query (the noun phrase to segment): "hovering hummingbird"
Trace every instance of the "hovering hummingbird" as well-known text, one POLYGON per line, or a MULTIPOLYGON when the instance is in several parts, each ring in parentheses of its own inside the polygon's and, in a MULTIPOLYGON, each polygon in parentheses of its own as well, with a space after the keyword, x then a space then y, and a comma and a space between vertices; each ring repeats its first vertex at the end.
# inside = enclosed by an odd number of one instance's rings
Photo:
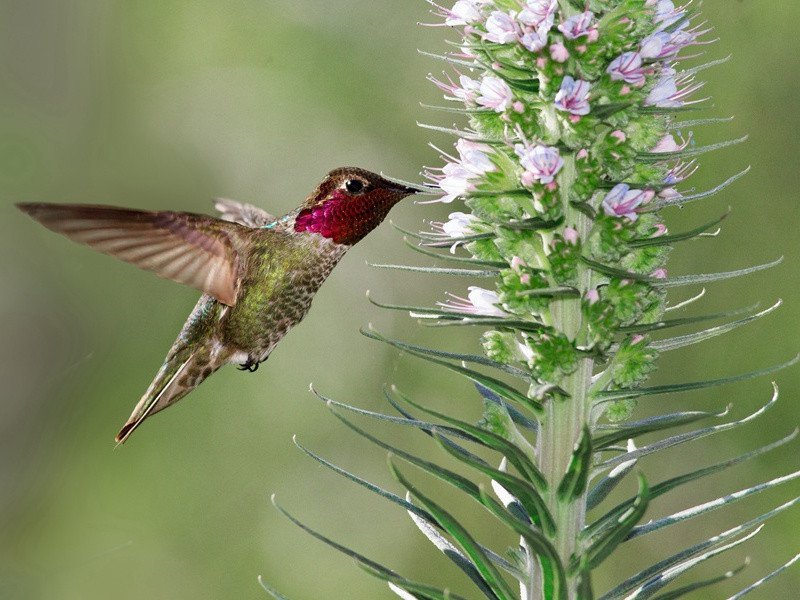
POLYGON ((254 372, 288 331, 305 317, 315 294, 346 251, 376 227, 398 201, 422 190, 393 183, 374 173, 351 167, 333 169, 299 207, 278 219, 256 207, 221 198, 214 204, 222 218, 172 211, 144 211, 104 206, 25 203, 16 205, 41 224, 76 241, 173 280, 204 292, 168 353, 154 379, 115 439, 120 444, 148 417, 178 401, 226 363, 238 364, 240 369, 254 372))

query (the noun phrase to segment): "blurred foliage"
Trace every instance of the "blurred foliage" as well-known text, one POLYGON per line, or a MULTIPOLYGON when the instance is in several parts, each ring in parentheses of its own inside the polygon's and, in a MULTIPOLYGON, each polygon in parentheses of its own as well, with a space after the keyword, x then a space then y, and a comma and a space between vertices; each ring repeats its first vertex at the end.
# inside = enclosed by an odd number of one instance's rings
MULTIPOLYGON (((404 515, 308 461, 290 442, 295 432, 308 447, 369 478, 392 486, 383 457, 346 432, 307 389, 310 382, 326 395, 369 408, 382 407, 381 386, 386 382, 438 406, 479 402, 470 387, 359 335, 358 328, 370 322, 381 332, 419 344, 438 335, 367 303, 363 290, 386 302, 426 304, 467 288, 464 280, 425 278, 370 268, 364 262, 424 261, 407 250, 387 223, 350 253, 318 295, 311 313, 255 375, 224 369, 176 407, 148 422, 127 445, 114 451, 112 437, 148 383, 196 298, 196 293, 82 248, 36 225, 12 208, 15 201, 84 202, 208 212, 212 196, 228 196, 281 214, 299 203, 328 169, 350 163, 408 179, 438 158, 427 142, 446 148, 451 141, 415 127, 415 120, 450 126, 450 115, 423 110, 417 102, 439 103, 438 92, 423 76, 443 66, 415 51, 445 49, 440 31, 415 25, 428 19, 426 2, 275 0, 136 0, 0 0, 0 377, 0 596, 14 598, 265 598, 255 578, 260 574, 295 598, 391 596, 389 592, 340 556, 295 529, 268 504, 271 492, 311 525, 410 576, 431 581, 450 568, 426 547, 404 515)), ((736 115, 731 124, 697 129, 698 144, 749 134, 748 143, 707 156, 691 184, 703 191, 751 163, 749 177, 710 201, 667 213, 668 226, 679 232, 734 208, 719 238, 688 243, 672 253, 671 274, 733 269, 787 255, 783 266, 739 281, 714 284, 696 311, 715 312, 783 297, 785 306, 760 324, 664 357, 654 383, 722 376, 784 361, 800 348, 800 210, 797 203, 798 57, 794 24, 800 19, 800 4, 709 0, 702 10, 722 41, 706 48, 711 59, 733 54, 732 60, 705 73, 714 116, 736 115)), ((798 420, 800 370, 778 375, 783 399, 774 411, 742 435, 674 451, 647 469, 666 477, 681 471, 684 460, 706 464, 787 434, 798 420)), ((795 445, 780 457, 770 455, 705 482, 699 496, 654 503, 652 517, 797 468, 795 445)), ((637 416, 649 415, 647 402, 719 409, 732 401, 739 416, 764 403, 771 391, 768 380, 759 380, 691 396, 652 398, 637 408, 637 416)), ((798 511, 778 517, 746 548, 756 573, 767 573, 797 551, 798 511)), ((758 497, 671 534, 698 540, 758 514, 793 494, 789 490, 758 497)), ((410 230, 446 216, 450 207, 407 203, 390 217, 410 230)), ((649 539, 624 550, 633 571, 663 554, 649 539)), ((476 331, 457 331, 447 338, 452 350, 477 351, 476 331)), ((766 590, 774 594, 800 586, 800 570, 795 567, 766 590)), ((725 568, 711 561, 706 575, 725 568)))

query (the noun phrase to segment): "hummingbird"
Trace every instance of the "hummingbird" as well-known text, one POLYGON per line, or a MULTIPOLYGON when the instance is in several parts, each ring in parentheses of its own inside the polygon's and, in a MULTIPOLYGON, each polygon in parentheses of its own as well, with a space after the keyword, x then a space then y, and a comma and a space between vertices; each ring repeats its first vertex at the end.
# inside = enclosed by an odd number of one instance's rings
POLYGON ((422 190, 391 182, 379 175, 353 166, 331 170, 299 207, 277 219, 258 207, 225 199, 214 200, 220 217, 184 212, 138 210, 107 206, 37 203, 19 203, 18 208, 49 229, 136 266, 203 292, 155 377, 114 440, 122 444, 145 419, 177 402, 223 365, 230 363, 254 373, 288 331, 305 317, 317 291, 346 252, 382 222, 395 203, 422 190))

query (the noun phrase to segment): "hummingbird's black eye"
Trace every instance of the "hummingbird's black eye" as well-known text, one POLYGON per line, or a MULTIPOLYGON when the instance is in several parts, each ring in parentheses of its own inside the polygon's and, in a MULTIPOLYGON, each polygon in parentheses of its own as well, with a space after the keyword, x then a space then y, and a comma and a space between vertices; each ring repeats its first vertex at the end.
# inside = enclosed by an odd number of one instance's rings
POLYGON ((345 182, 344 186, 347 192, 353 194, 358 194, 364 190, 364 184, 362 180, 356 179, 349 179, 345 182))

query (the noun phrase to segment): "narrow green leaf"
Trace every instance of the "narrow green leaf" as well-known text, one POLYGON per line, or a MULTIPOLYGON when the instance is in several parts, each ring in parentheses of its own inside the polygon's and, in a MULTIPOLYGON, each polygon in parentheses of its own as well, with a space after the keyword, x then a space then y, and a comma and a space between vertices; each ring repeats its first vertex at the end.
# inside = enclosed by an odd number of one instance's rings
POLYGON ((472 437, 465 434, 459 430, 414 419, 406 419, 358 408, 339 402, 333 400, 321 394, 312 385, 311 389, 313 393, 330 407, 334 407, 341 408, 350 412, 375 419, 385 421, 390 423, 409 426, 428 432, 435 428, 446 431, 449 435, 472 441, 476 441, 472 437))
POLYGON ((502 406, 508 413, 514 424, 531 431, 538 431, 539 426, 537 422, 529 418, 520 412, 513 406, 503 401, 502 398, 487 388, 476 383, 474 385, 484 400, 502 406))
POLYGON ((755 582, 751 585, 732 596, 727 600, 738 600, 750 592, 758 588, 771 579, 778 575, 791 566, 800 559, 800 554, 797 554, 789 561, 765 577, 755 582))
POLYGON ((259 575, 258 580, 259 584, 274 598, 277 600, 289 600, 289 598, 280 593, 266 583, 261 575, 259 575))
POLYGON ((682 443, 738 427, 748 423, 762 415, 777 402, 779 395, 777 386, 773 385, 773 395, 769 402, 750 415, 740 420, 713 426, 667 438, 625 454, 607 460, 596 466, 597 472, 614 467, 624 462, 650 454, 682 443))
POLYGON ((306 525, 294 517, 286 510, 277 503, 274 494, 271 498, 273 505, 288 519, 297 526, 312 536, 342 553, 356 560, 357 563, 363 566, 368 567, 376 573, 380 573, 382 577, 387 577, 394 581, 396 579, 404 583, 411 583, 384 566, 330 539, 306 525))
POLYGON ((390 456, 388 463, 391 471, 400 484, 407 489, 459 544, 464 552, 470 559, 486 582, 501 600, 512 600, 514 593, 482 549, 461 524, 440 506, 421 492, 407 479, 403 475, 392 461, 390 456))
POLYGON ((649 346, 661 352, 673 350, 695 344, 725 333, 744 325, 769 314, 781 306, 782 302, 780 299, 772 306, 753 315, 712 328, 690 334, 655 341, 650 343, 649 346))
MULTIPOLYGON (((506 317, 470 317, 465 315, 463 318, 450 320, 440 320, 430 323, 423 321, 422 323, 427 326, 432 327, 461 326, 486 326, 498 329, 507 330, 514 330, 534 332, 538 332, 546 328, 544 325, 539 323, 518 319, 510 319, 506 317)), ((415 318, 418 315, 412 314, 415 318)))
POLYGON ((508 268, 508 263, 497 261, 484 261, 472 258, 462 257, 449 253, 444 254, 439 252, 435 252, 417 244, 412 243, 404 237, 404 243, 413 250, 424 255, 432 257, 439 260, 471 264, 473 265, 497 268, 508 268))
POLYGON ((701 515, 723 507, 781 484, 800 478, 800 469, 790 474, 770 480, 764 483, 729 494, 708 502, 702 503, 660 519, 655 520, 635 528, 630 533, 628 539, 632 539, 663 528, 701 515))
POLYGON ((556 600, 567 600, 567 588, 566 574, 557 552, 551 543, 542 532, 529 524, 522 521, 501 505, 493 501, 483 486, 480 486, 480 493, 484 499, 484 503, 495 516, 521 536, 538 558, 545 580, 545 585, 549 584, 552 589, 552 594, 548 597, 556 600))
POLYGON ((629 241, 627 245, 632 248, 638 248, 654 246, 668 245, 694 238, 706 231, 717 225, 727 218, 730 213, 726 213, 719 218, 689 231, 678 234, 668 235, 663 235, 658 237, 641 239, 629 241))
MULTIPOLYGON (((797 430, 791 434, 775 442, 768 444, 757 449, 734 458, 723 461, 664 481, 652 487, 650 496, 652 500, 680 486, 717 473, 782 446, 796 438, 797 430)), ((627 499, 595 522, 585 528, 583 536, 594 535, 614 521, 620 514, 629 508, 633 500, 627 499)))
MULTIPOLYGON (((634 468, 639 459, 634 458, 615 467, 599 482, 588 492, 586 503, 586 510, 591 510, 600 504, 634 468)), ((629 439, 628 446, 628 451, 631 452, 636 449, 633 441, 629 439)))
POLYGON ((586 488, 590 472, 593 453, 591 435, 588 426, 584 425, 582 434, 574 450, 568 469, 558 487, 557 496, 561 503, 571 503, 580 497, 586 488))
MULTIPOLYGON (((438 531, 437 527, 442 527, 438 523, 434 524, 426 519, 421 517, 415 512, 409 512, 410 517, 417 527, 428 539, 432 543, 469 577, 481 591, 488 600, 497 600, 497 596, 486 582, 472 562, 465 556, 448 540, 438 531)), ((407 494, 406 500, 410 502, 410 496, 407 494)))
POLYGON ((582 256, 581 261, 596 272, 621 279, 628 279, 648 283, 658 288, 668 288, 730 279, 774 267, 783 261, 783 257, 771 262, 751 267, 733 271, 670 277, 663 279, 653 278, 648 275, 627 271, 599 263, 582 256))
MULTIPOLYGON (((550 220, 539 217, 535 217, 522 220, 512 221, 514 220, 496 221, 492 224, 498 227, 514 230, 551 230, 563 224, 564 220, 563 215, 558 218, 550 220)), ((520 188, 519 193, 527 196, 531 196, 531 191, 524 188, 520 188)), ((491 195, 500 195, 501 193, 494 193, 491 195)))
POLYGON ((635 389, 606 391, 596 392, 593 396, 599 400, 605 402, 623 399, 636 398, 661 394, 675 393, 720 386, 773 373, 794 365, 800 360, 800 354, 785 363, 766 368, 761 370, 728 377, 709 380, 672 384, 635 389))
POLYGON ((725 118, 709 118, 681 121, 677 121, 670 123, 667 127, 668 130, 673 131, 699 126, 713 124, 730 123, 733 119, 733 117, 727 117, 725 118))
POLYGON ((534 296, 566 297, 580 297, 580 292, 576 288, 569 286, 560 286, 558 287, 532 289, 524 290, 516 292, 517 297, 534 296))
POLYGON ((372 567, 359 561, 357 564, 366 572, 400 589, 412 594, 412 598, 419 598, 423 600, 467 600, 466 598, 455 594, 446 589, 442 589, 412 581, 404 578, 372 567))
MULTIPOLYGON (((758 308, 758 303, 750 306, 725 312, 698 316, 658 321, 653 323, 637 324, 638 325, 619 327, 620 333, 642 333, 656 331, 711 320, 730 317, 748 313, 758 308)), ((702 294, 690 299, 691 301, 702 296, 702 294)), ((677 305, 671 309, 680 308, 677 305)))
POLYGON ((634 597, 629 595, 631 591, 642 586, 647 581, 658 576, 666 571, 691 558, 699 555, 728 541, 761 524, 776 515, 800 503, 800 496, 775 508, 743 524, 734 527, 669 557, 643 570, 626 580, 603 596, 598 600, 607 600, 634 597))
POLYGON ((740 138, 716 143, 703 146, 691 146, 675 152, 641 152, 637 155, 640 160, 647 163, 667 162, 701 155, 708 152, 728 147, 742 143, 748 139, 748 135, 740 138))
POLYGON ((543 530, 545 534, 550 536, 554 535, 556 526, 543 498, 539 494, 532 484, 518 477, 490 466, 483 462, 475 461, 469 457, 461 455, 445 444, 441 444, 444 449, 453 456, 466 464, 487 475, 504 487, 519 501, 532 521, 543 530))
POLYGON ((540 492, 545 492, 548 487, 546 479, 541 472, 533 463, 524 451, 501 436, 481 428, 448 416, 423 406, 413 401, 402 393, 398 392, 401 398, 410 405, 430 415, 442 420, 452 426, 463 431, 477 439, 486 447, 496 451, 506 457, 508 461, 518 469, 520 473, 536 486, 540 492))
POLYGON ((617 519, 614 525, 595 539, 583 553, 581 557, 574 560, 570 566, 570 571, 576 572, 581 564, 581 560, 585 561, 587 568, 593 569, 600 565, 626 538, 630 532, 641 519, 646 511, 649 501, 649 490, 645 477, 640 473, 639 478, 639 489, 636 499, 630 508, 617 519))
POLYGON ((660 200, 656 205, 652 205, 654 210, 659 210, 664 207, 669 206, 680 206, 715 195, 745 175, 750 171, 749 165, 748 167, 724 181, 718 185, 711 189, 703 192, 681 196, 665 200, 660 200))
POLYGON ((689 411, 675 413, 653 417, 638 421, 625 423, 624 425, 599 425, 595 427, 595 434, 592 440, 593 447, 597 450, 601 450, 621 441, 632 439, 651 432, 660 431, 693 423, 708 418, 719 418, 725 416, 728 412, 727 408, 723 411, 715 413, 711 412, 689 411))
POLYGON ((407 352, 412 355, 445 367, 470 379, 474 382, 480 384, 507 399, 524 405, 537 414, 543 413, 543 406, 539 401, 529 398, 510 386, 499 380, 482 374, 468 368, 439 359, 418 351, 403 347, 402 343, 386 338, 373 331, 368 332, 362 329, 361 333, 368 337, 381 341, 407 352))
POLYGON ((324 466, 330 469, 336 473, 362 486, 368 490, 400 506, 405 510, 418 516, 428 521, 433 521, 433 517, 428 513, 422 509, 399 496, 353 474, 324 459, 303 446, 297 441, 296 436, 293 436, 293 440, 296 446, 306 454, 324 466))
POLYGON ((393 264, 385 264, 367 263, 370 267, 377 268, 399 270, 432 274, 452 275, 485 278, 495 278, 500 275, 500 271, 496 269, 483 270, 446 268, 405 265, 393 264))
MULTIPOLYGON (((664 569, 638 587, 632 590, 630 594, 624 597, 631 599, 642 600, 650 598, 659 591, 671 583, 680 576, 697 565, 740 545, 749 540, 760 532, 761 526, 754 531, 728 544, 722 545, 702 554, 696 555, 689 559, 664 569)), ((617 598, 621 596, 611 596, 617 598)))
MULTIPOLYGON (((449 359, 473 363, 497 369, 524 380, 531 384, 534 381, 531 375, 527 372, 521 369, 508 365, 494 361, 484 356, 447 352, 437 350, 425 347, 407 344, 393 340, 393 346, 399 349, 445 359, 449 359)), ((364 331, 362 329, 362 334, 373 339, 380 341, 388 341, 388 340, 370 330, 364 331)))
POLYGON ((711 586, 731 578, 739 573, 749 565, 749 560, 747 560, 735 569, 727 571, 719 576, 690 584, 658 596, 653 600, 673 600, 684 596, 696 590, 711 586))

